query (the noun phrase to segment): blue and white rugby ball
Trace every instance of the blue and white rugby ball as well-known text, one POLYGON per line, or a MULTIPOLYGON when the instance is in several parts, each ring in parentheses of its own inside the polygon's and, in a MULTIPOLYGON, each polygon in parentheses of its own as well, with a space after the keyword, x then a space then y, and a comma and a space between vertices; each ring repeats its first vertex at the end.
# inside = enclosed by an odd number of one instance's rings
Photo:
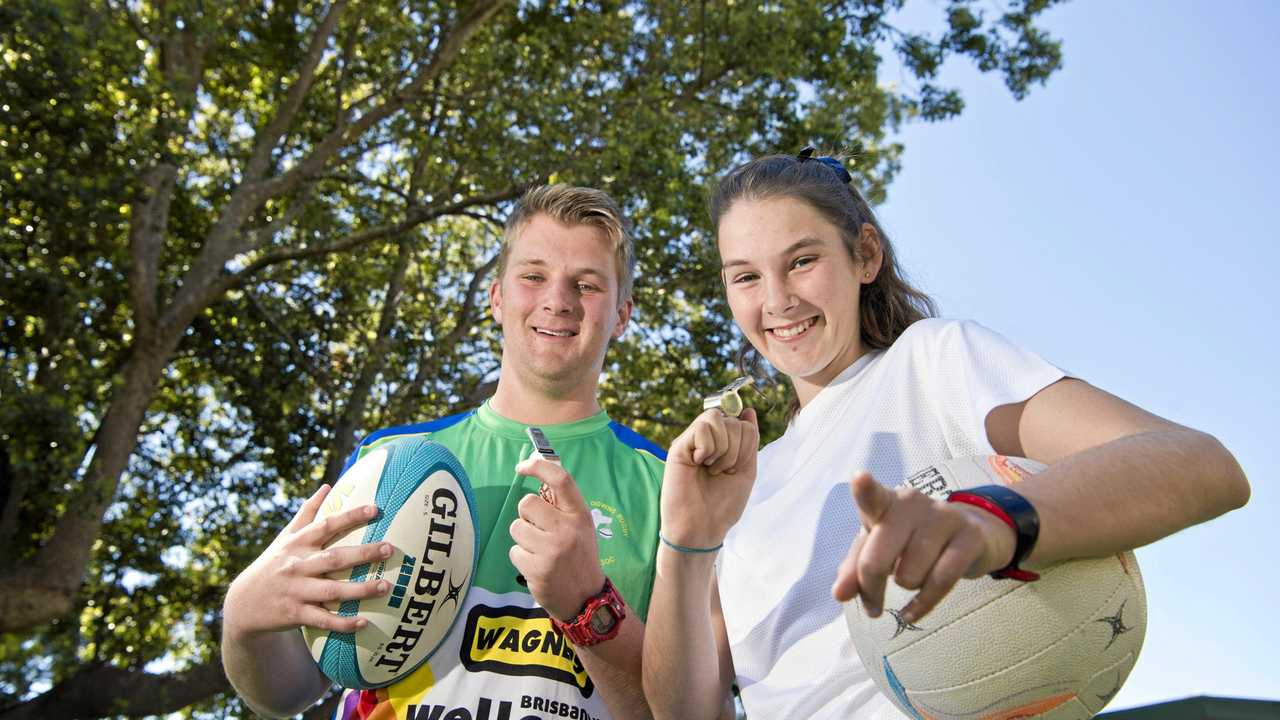
POLYGON ((443 445, 418 437, 405 437, 385 443, 362 457, 338 479, 319 513, 319 518, 370 503, 382 510, 378 519, 334 541, 329 547, 389 541, 395 550, 388 559, 331 575, 336 579, 357 582, 382 578, 392 584, 393 590, 385 596, 334 603, 328 608, 342 616, 362 616, 369 624, 354 634, 303 627, 304 636, 322 672, 342 687, 366 689, 386 686, 409 675, 430 657, 449 632, 462 607, 473 578, 477 559, 477 525, 472 487, 461 464, 443 445))

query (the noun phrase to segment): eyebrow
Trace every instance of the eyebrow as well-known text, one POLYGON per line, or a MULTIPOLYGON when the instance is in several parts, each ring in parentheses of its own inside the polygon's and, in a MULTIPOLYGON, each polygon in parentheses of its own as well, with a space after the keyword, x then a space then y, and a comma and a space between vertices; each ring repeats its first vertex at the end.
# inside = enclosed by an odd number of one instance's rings
MULTIPOLYGON (((805 237, 788 246, 778 254, 784 256, 789 255, 800 249, 814 245, 822 245, 823 243, 820 239, 813 237, 805 237)), ((722 270, 736 266, 749 264, 748 260, 734 259, 722 263, 722 270)))
MULTIPOLYGON (((590 267, 571 268, 570 274, 574 276, 588 275, 592 275, 603 278, 607 277, 608 273, 602 269, 590 267)), ((541 267, 549 267, 548 261, 538 258, 529 258, 527 259, 518 259, 512 263, 512 267, 528 266, 541 267)))

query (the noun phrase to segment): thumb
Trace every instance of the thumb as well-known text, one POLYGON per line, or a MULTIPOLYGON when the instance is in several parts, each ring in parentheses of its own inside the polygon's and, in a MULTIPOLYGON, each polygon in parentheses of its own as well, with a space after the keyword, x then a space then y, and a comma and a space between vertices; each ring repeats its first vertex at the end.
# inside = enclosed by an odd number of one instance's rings
POLYGON ((869 530, 879 522, 894 500, 894 493, 877 482, 869 472, 861 471, 850 482, 851 492, 863 527, 869 530))

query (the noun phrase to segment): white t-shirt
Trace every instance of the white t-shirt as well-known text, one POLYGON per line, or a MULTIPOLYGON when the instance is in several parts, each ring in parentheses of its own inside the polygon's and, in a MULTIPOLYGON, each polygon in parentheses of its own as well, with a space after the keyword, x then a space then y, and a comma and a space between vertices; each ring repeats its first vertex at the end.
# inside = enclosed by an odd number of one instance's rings
POLYGON ((718 583, 737 680, 749 719, 816 718, 872 720, 903 717, 887 698, 880 694, 852 647, 840 604, 831 598, 830 585, 860 525, 848 482, 858 470, 869 470, 884 486, 897 487, 913 472, 946 458, 993 453, 984 428, 987 414, 996 407, 1025 400, 1065 375, 1062 371, 974 322, 927 319, 915 323, 888 349, 863 355, 798 413, 783 436, 761 451, 758 476, 743 516, 729 534, 718 559, 718 583))

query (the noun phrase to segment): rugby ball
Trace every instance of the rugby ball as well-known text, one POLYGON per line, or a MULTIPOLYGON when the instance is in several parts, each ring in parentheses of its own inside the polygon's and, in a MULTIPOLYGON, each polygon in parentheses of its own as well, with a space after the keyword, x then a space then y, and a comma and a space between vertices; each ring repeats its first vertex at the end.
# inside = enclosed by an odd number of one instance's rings
POLYGON ((461 464, 446 447, 419 437, 404 437, 387 442, 366 453, 338 479, 317 516, 322 517, 365 504, 375 504, 381 511, 377 519, 335 540, 329 547, 388 541, 394 549, 390 558, 330 575, 335 579, 356 582, 385 578, 393 587, 385 596, 330 604, 329 609, 342 616, 363 616, 369 623, 357 633, 346 633, 303 627, 304 636, 322 672, 342 687, 362 689, 384 687, 408 675, 426 661, 445 638, 458 615, 470 587, 476 564, 477 526, 472 488, 461 464))
MULTIPOLYGON (((1042 577, 1033 583, 985 578, 961 580, 934 610, 914 624, 903 621, 899 611, 915 593, 888 582, 883 614, 874 620, 865 614, 858 597, 845 604, 844 612, 855 649, 881 691, 904 713, 917 720, 1007 720, 1040 716, 1057 720, 1083 720, 1097 714, 1118 691, 1137 659, 1144 638, 1147 606, 1142 579, 1133 552, 1106 557, 1072 560, 1037 569, 1042 577)), ((954 490, 989 484, 1013 485, 1045 468, 1032 460, 1000 456, 982 456, 948 460, 910 476, 906 484, 927 495, 941 499, 954 490)))

